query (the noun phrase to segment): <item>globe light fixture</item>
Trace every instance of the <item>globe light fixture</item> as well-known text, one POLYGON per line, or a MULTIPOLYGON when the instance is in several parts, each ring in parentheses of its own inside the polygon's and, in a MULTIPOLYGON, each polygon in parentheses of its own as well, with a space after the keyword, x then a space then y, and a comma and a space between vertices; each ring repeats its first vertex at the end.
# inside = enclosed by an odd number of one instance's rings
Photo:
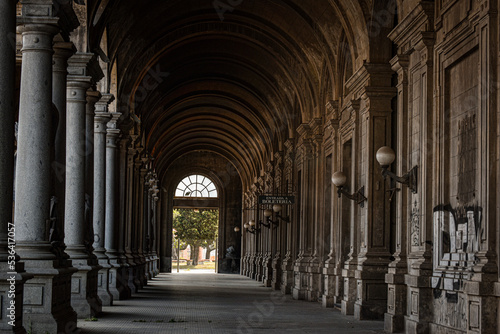
MULTIPOLYGON (((390 165, 393 163, 396 157, 395 153, 391 148, 387 146, 382 146, 376 153, 376 159, 381 166, 384 179, 389 178, 394 181, 405 185, 414 193, 418 193, 418 165, 414 166, 409 172, 401 176, 402 177, 398 176, 394 173, 389 170, 390 165)), ((397 190, 399 189, 394 188, 393 191, 397 190)))
POLYGON ((347 181, 347 176, 341 171, 336 171, 332 176, 331 180, 334 185, 339 189, 337 191, 339 199, 342 194, 349 199, 355 201, 360 207, 364 207, 364 202, 368 200, 364 195, 364 186, 359 189, 356 193, 351 194, 345 189, 345 185, 347 181))

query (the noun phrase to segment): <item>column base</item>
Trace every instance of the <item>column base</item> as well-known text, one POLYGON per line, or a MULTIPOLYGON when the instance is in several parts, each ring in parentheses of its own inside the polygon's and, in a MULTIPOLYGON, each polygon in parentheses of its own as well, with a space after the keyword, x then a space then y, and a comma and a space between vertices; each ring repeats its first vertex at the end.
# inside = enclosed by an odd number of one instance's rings
POLYGON ((153 267, 154 277, 156 277, 160 272, 158 264, 159 260, 158 256, 155 253, 153 256, 153 267))
POLYGON ((119 300, 123 300, 130 299, 131 297, 132 292, 128 284, 129 282, 129 265, 127 264, 120 264, 120 266, 117 271, 117 283, 119 287, 119 300))
POLYGON ((135 277, 136 267, 134 266, 130 266, 127 268, 128 272, 128 276, 127 285, 131 293, 131 294, 138 293, 138 285, 137 287, 134 283, 134 279, 135 277))
POLYGON ((354 317, 358 320, 379 320, 384 319, 384 315, 387 310, 387 285, 384 281, 374 280, 365 280, 359 279, 357 283, 357 299, 354 306, 354 317))
MULTIPOLYGON (((406 314, 406 300, 407 292, 406 285, 402 284, 392 284, 388 283, 388 291, 387 310, 384 316, 384 325, 385 331, 389 333, 393 333, 404 332, 404 324, 405 322, 404 317, 406 314)), ((396 281, 392 278, 400 278, 391 274, 386 274, 386 282, 391 282, 396 281)))
POLYGON ((95 264, 91 265, 86 260, 82 264, 74 261, 74 266, 78 271, 74 273, 71 279, 71 304, 79 319, 83 319, 98 316, 102 313, 102 302, 99 297, 97 292, 98 288, 98 271, 102 268, 95 264))
POLYGON ((281 286, 280 286, 282 294, 291 294, 294 281, 294 275, 293 268, 289 262, 286 258, 283 262, 282 266, 281 281, 281 286))
POLYGON ((333 308, 335 305, 336 278, 334 274, 334 269, 327 264, 326 263, 327 268, 323 268, 323 273, 324 289, 323 293, 321 297, 322 307, 327 308, 333 308))
POLYGON ((304 271, 301 271, 300 268, 295 268, 294 271, 294 284, 292 290, 292 295, 293 299, 301 300, 305 300, 307 296, 307 293, 308 273, 304 271))
POLYGON ((397 315, 386 313, 385 312, 384 319, 384 331, 388 333, 404 333, 405 331, 405 317, 402 315, 397 315))
POLYGON ((357 281, 354 277, 354 271, 345 269, 341 271, 344 279, 344 294, 341 301, 341 313, 344 315, 354 315, 354 305, 356 300, 357 292, 357 281))
POLYGON ((113 297, 109 290, 109 272, 112 267, 108 262, 108 260, 99 260, 99 265, 103 267, 98 272, 98 296, 102 302, 102 306, 113 306, 113 297))
POLYGON ((430 328, 429 323, 424 323, 415 321, 406 316, 405 317, 406 320, 405 325, 405 333, 410 334, 430 333, 430 328))
POLYGON ((120 282, 118 277, 120 266, 119 264, 115 263, 110 263, 111 267, 108 272, 108 288, 109 292, 112 296, 113 300, 120 300, 120 297, 123 291, 122 287, 120 286, 120 282))
POLYGON ((34 277, 24 271, 24 264, 21 262, 16 262, 14 270, 11 269, 6 261, 0 264, 0 301, 2 301, 0 305, 3 315, 0 324, 0 333, 5 333, 26 334, 26 330, 23 326, 23 296, 25 281, 34 277), (16 272, 12 275, 9 275, 8 272, 16 272), (11 305, 11 301, 15 302, 14 306, 11 305))
MULTIPOLYGON (((306 300, 309 301, 316 302, 321 301, 321 293, 320 289, 321 285, 321 276, 323 276, 319 273, 313 273, 309 272, 307 275, 308 284, 307 289, 306 296, 306 300)), ((316 269, 318 268, 313 268, 316 269)))
POLYGON ((25 262, 26 270, 35 276, 24 285, 23 312, 23 327, 30 333, 73 333, 77 328, 77 315, 71 305, 71 277, 77 270, 72 267, 58 267, 59 260, 30 260, 25 262))
POLYGON ((156 276, 154 266, 154 258, 151 254, 148 258, 149 262, 148 272, 149 278, 150 279, 154 278, 156 276))

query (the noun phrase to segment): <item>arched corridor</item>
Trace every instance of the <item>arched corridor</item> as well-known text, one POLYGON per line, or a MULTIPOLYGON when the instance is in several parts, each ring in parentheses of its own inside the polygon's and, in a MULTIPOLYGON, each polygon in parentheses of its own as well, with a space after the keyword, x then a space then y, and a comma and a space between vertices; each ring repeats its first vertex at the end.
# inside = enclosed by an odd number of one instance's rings
MULTIPOLYGON (((314 332, 315 324, 350 321, 356 329, 373 323, 389 333, 498 333, 500 309, 500 205, 500 140, 498 91, 500 64, 498 0, 0 0, 0 333, 59 334, 106 326, 130 317, 120 311, 142 314, 158 302, 168 309, 162 319, 172 319, 182 304, 168 304, 169 298, 193 297, 177 282, 178 290, 169 286, 172 263, 173 208, 219 209, 217 275, 205 292, 217 300, 217 286, 253 286, 252 294, 276 293, 289 301, 279 311, 297 318, 298 331, 314 332), (214 182, 207 191, 194 188, 177 193, 179 183, 195 174, 214 182), (293 310, 300 305, 315 314, 313 325, 293 310), (81 322, 95 317, 104 321, 81 322)), ((221 303, 238 305, 238 290, 221 303)), ((272 329, 279 333, 282 319, 277 312, 272 329)), ((230 319, 220 323, 230 329, 230 319)), ((248 313, 248 304, 239 310, 248 313)))

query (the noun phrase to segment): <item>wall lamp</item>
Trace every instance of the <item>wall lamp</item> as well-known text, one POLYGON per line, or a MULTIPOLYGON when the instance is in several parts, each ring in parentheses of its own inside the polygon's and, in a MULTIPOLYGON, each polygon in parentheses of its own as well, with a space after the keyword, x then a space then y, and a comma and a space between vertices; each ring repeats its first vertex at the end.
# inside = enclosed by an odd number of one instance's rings
POLYGON ((278 213, 281 212, 283 207, 282 206, 281 204, 274 204, 272 210, 276 213, 276 217, 281 220, 286 221, 284 222, 290 223, 290 218, 289 216, 285 217, 282 216, 278 213))
POLYGON ((240 231, 240 227, 236 226, 234 228, 234 232, 236 232, 236 233, 240 231))
POLYGON ((337 191, 339 199, 343 193, 348 199, 355 201, 362 209, 364 206, 364 202, 368 200, 364 195, 364 185, 356 192, 350 195, 347 190, 344 189, 344 186, 347 180, 347 176, 341 171, 336 171, 332 176, 332 182, 338 189, 337 191))
POLYGON ((248 230, 246 231, 253 234, 260 231, 260 229, 255 227, 256 223, 255 224, 255 220, 250 220, 249 222, 244 224, 244 228, 248 230))
POLYGON ((418 187, 417 189, 418 182, 417 184, 418 167, 417 165, 412 168, 409 172, 400 177, 395 174, 388 169, 390 165, 394 162, 396 156, 394 151, 388 146, 383 146, 377 151, 376 155, 376 159, 381 166, 384 179, 388 176, 393 180, 399 183, 405 184, 413 193, 417 193, 418 187))

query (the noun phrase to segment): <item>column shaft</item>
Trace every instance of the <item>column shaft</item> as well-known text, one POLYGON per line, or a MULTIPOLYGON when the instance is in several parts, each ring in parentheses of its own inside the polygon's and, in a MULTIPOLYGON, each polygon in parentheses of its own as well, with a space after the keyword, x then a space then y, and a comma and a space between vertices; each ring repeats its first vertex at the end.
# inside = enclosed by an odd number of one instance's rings
POLYGON ((87 77, 70 77, 68 82, 67 97, 68 102, 67 107, 67 120, 66 161, 65 222, 65 228, 67 251, 70 255, 72 259, 83 258, 87 258, 84 244, 85 238, 85 134, 86 92, 90 85, 91 78, 87 77))
POLYGON ((1 110, 0 117, 0 152, 0 261, 6 261, 7 257, 4 248, 7 243, 7 235, 8 223, 12 221, 13 180, 14 174, 14 140, 15 92, 15 24, 16 20, 15 11, 15 0, 8 0, 0 2, 0 78, 2 78, 0 85, 0 106, 1 110))
POLYGON ((108 124, 106 139, 106 169, 105 180, 106 190, 105 194, 106 198, 105 215, 105 240, 106 256, 115 263, 117 262, 117 250, 116 205, 117 186, 116 182, 117 176, 117 152, 116 140, 121 131, 116 128, 116 120, 120 117, 121 113, 112 113, 112 119, 108 124))
POLYGON ((23 259, 51 259, 56 257, 50 252, 49 233, 46 222, 49 218, 51 161, 53 153, 51 132, 53 115, 52 106, 52 40, 54 35, 59 29, 55 26, 57 19, 51 19, 55 25, 46 25, 27 24, 19 28, 23 35, 22 63, 19 120, 19 135, 16 174, 16 190, 15 209, 17 252, 23 259))
POLYGON ((0 300, 2 300, 2 307, 11 301, 15 301, 15 316, 14 327, 8 324, 7 317, 0 324, 0 333, 26 333, 23 325, 23 303, 24 283, 26 279, 30 278, 24 271, 24 264, 20 262, 14 263, 16 256, 8 253, 7 245, 14 245, 14 229, 8 224, 13 222, 12 210, 14 174, 14 137, 15 95, 15 56, 16 0, 5 0, 0 2, 0 76, 1 80, 0 85, 0 207, 0 300), (10 290, 11 286, 9 280, 13 276, 6 273, 15 271, 15 296, 11 295, 10 290))
POLYGON ((54 213, 57 219, 55 229, 57 233, 53 236, 51 241, 55 241, 54 238, 58 241, 62 242, 64 238, 65 202, 65 174, 67 166, 66 155, 66 113, 67 115, 66 97, 68 66, 68 58, 73 55, 76 50, 72 42, 55 42, 54 47, 53 65, 52 76, 53 80, 52 85, 52 101, 57 110, 57 124, 55 124, 55 137, 54 144, 55 152, 51 170, 53 175, 54 188, 51 194, 56 196, 57 200, 57 209, 54 213))
POLYGON ((105 148, 106 136, 106 123, 109 121, 110 113, 104 112, 96 112, 95 116, 94 137, 94 185, 93 208, 94 246, 95 254, 99 259, 106 258, 104 245, 105 231, 105 186, 106 164, 106 152, 105 148))

